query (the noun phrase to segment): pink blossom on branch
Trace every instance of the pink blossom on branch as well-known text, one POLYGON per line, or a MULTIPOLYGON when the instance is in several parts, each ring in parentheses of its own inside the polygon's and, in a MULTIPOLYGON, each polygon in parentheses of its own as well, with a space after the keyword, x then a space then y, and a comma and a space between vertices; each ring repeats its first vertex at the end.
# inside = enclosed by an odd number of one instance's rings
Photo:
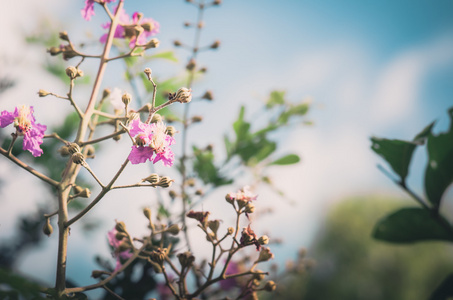
POLYGON ((116 265, 114 271, 114 272, 121 268, 122 266, 122 260, 126 260, 130 258, 133 254, 130 250, 126 250, 121 252, 117 251, 120 244, 124 238, 120 240, 117 239, 116 236, 118 232, 114 227, 112 230, 108 232, 108 239, 109 243, 114 249, 114 255, 116 258, 116 265))
POLYGON ((14 112, 2 111, 0 117, 0 127, 3 128, 13 123, 16 130, 16 134, 24 137, 23 142, 23 150, 27 150, 32 153, 32 155, 36 157, 41 156, 43 150, 39 147, 43 142, 43 137, 47 126, 36 123, 33 114, 33 107, 23 105, 23 106, 15 108, 14 112))
MULTIPOLYGON (((93 0, 85 0, 85 6, 81 11, 82 16, 85 20, 90 21, 91 17, 95 15, 94 10, 94 5, 95 1, 93 0)), ((116 1, 114 0, 100 0, 97 2, 104 3, 108 3, 116 1)))
MULTIPOLYGON (((138 45, 143 45, 147 43, 147 39, 152 36, 156 35, 159 31, 160 26, 159 23, 151 18, 142 18, 142 14, 137 12, 133 13, 132 20, 122 7, 119 13, 119 24, 115 30, 114 36, 115 38, 130 39, 129 47, 132 48, 135 46, 137 37, 136 29, 136 25, 140 25, 144 31, 139 35, 137 42, 138 45)), ((105 43, 107 39, 108 34, 107 33, 100 37, 100 42, 105 43)), ((111 23, 108 22, 100 26, 102 26, 105 30, 109 28, 111 23)))
POLYGON ((133 146, 128 158, 131 163, 134 164, 144 163, 148 160, 153 162, 154 164, 161 160, 165 166, 173 166, 174 154, 170 148, 171 145, 175 143, 175 139, 166 133, 166 126, 161 122, 149 124, 143 123, 138 119, 131 122, 131 127, 130 132, 131 136, 134 136, 137 144, 133 146))

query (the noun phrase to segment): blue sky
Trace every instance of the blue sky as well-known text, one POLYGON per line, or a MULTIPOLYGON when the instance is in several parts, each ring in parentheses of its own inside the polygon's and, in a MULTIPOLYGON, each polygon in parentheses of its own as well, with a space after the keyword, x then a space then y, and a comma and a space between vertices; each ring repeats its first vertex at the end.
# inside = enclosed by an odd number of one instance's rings
MULTIPOLYGON (((390 1, 340 1, 277 1, 255 1, 226 0, 222 6, 207 11, 202 41, 208 44, 219 38, 222 42, 220 50, 200 55, 200 63, 209 67, 208 75, 195 85, 194 91, 213 90, 217 98, 212 104, 193 107, 205 116, 205 124, 192 131, 192 140, 198 143, 219 142, 236 116, 241 104, 246 103, 249 117, 272 89, 284 89, 294 103, 310 96, 313 106, 310 117, 315 126, 296 129, 285 136, 285 153, 296 152, 304 158, 300 165, 275 172, 276 183, 299 203, 294 207, 284 203, 276 205, 276 212, 264 221, 254 223, 259 230, 268 230, 271 237, 283 236, 287 246, 278 248, 277 257, 286 257, 295 254, 299 246, 308 246, 329 205, 348 196, 375 193, 395 195, 401 197, 406 196, 376 169, 376 163, 383 162, 369 150, 369 136, 374 135, 392 138, 410 139, 433 119, 440 119, 438 129, 446 126, 446 111, 453 103, 453 1, 390 1)), ((38 3, 31 1, 21 11, 14 10, 11 2, 6 3, 7 8, 0 12, 0 34, 11 43, 0 46, 1 56, 12 57, 19 48, 25 53, 18 66, 5 62, 2 69, 20 79, 17 87, 2 95, 1 109, 8 109, 16 105, 19 99, 36 106, 36 111, 50 120, 56 119, 48 111, 56 105, 63 110, 67 107, 37 98, 36 91, 41 88, 49 88, 56 84, 50 76, 43 74, 38 65, 40 56, 25 47, 20 34, 34 28, 42 14, 50 15, 57 12, 69 33, 81 39, 87 31, 100 35, 99 25, 105 21, 99 14, 90 22, 83 21, 79 13, 84 1, 43 0, 38 3)), ((160 50, 169 50, 175 38, 190 43, 194 32, 182 27, 182 21, 195 19, 195 9, 182 1, 135 1, 126 1, 126 8, 129 13, 139 9, 161 23, 160 50)), ((138 209, 124 214, 120 199, 112 199, 110 206, 104 204, 92 215, 106 219, 101 210, 110 210, 109 219, 124 217, 137 232, 144 224, 135 221, 138 209)), ((16 205, 17 183, 12 179, 10 187, 3 190, 0 205, 9 207, 9 213, 0 214, 8 229, 14 224, 12 216, 24 210, 16 205)), ((179 64, 152 64, 153 73, 163 77, 177 74, 186 61, 187 53, 178 49, 179 64)), ((421 173, 424 163, 424 152, 418 150, 412 171, 421 173)), ((105 242, 98 238, 89 254, 108 253, 105 242)), ((260 193, 260 201, 266 205, 274 205, 275 197, 264 188, 260 193)), ((213 200, 204 203, 204 208, 220 214, 224 208, 213 200)), ((4 160, 0 160, 1 172, 23 175, 4 160)), ((421 193, 422 178, 414 173, 409 182, 421 193)), ((40 254, 52 261, 54 252, 40 254)), ((112 79, 111 87, 118 83, 123 90, 128 87, 112 79)), ((48 250, 55 244, 55 236, 50 238, 48 250)), ((24 270, 36 254, 21 265, 24 270)), ((71 239, 84 241, 85 237, 74 235, 71 239)), ((27 200, 30 207, 40 199, 27 200)), ((81 250, 74 241, 73 251, 81 250)), ((112 224, 107 222, 103 230, 108 230, 112 224)), ((137 208, 146 203, 138 201, 137 208)), ((215 197, 223 197, 220 191, 215 197)))

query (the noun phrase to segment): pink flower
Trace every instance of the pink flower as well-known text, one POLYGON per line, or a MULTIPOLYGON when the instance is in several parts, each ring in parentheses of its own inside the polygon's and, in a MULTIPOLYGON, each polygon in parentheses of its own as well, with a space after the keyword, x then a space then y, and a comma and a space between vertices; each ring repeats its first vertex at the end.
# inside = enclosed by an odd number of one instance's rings
POLYGON ((257 195, 255 195, 250 191, 250 187, 248 186, 244 186, 243 189, 239 190, 234 196, 237 201, 244 201, 249 202, 257 199, 257 195))
POLYGON ((128 259, 133 255, 131 251, 130 250, 126 250, 118 253, 117 249, 124 238, 120 240, 119 240, 115 237, 118 232, 114 227, 112 230, 108 232, 108 239, 109 243, 114 249, 114 255, 116 258, 116 266, 114 270, 114 272, 115 272, 122 267, 122 265, 121 261, 127 260, 128 259))
POLYGON ((128 158, 132 164, 137 164, 146 162, 148 160, 153 162, 154 164, 159 161, 162 160, 165 166, 173 166, 174 155, 169 146, 175 143, 174 138, 166 134, 166 128, 165 124, 161 122, 149 124, 146 124, 137 119, 131 122, 130 134, 136 138, 137 145, 132 146, 132 149, 128 158))
MULTIPOLYGON (((117 38, 130 39, 129 47, 132 48, 135 46, 137 37, 136 36, 136 31, 135 29, 136 25, 140 25, 144 31, 139 35, 137 42, 138 45, 142 45, 146 44, 149 37, 154 35, 158 33, 160 26, 158 22, 150 18, 142 18, 141 14, 137 12, 134 13, 131 20, 129 16, 124 9, 121 9, 119 17, 119 24, 115 30, 114 37, 117 38)), ((100 41, 103 43, 106 42, 108 34, 107 33, 100 37, 100 41)), ((108 29, 111 23, 109 22, 102 25, 103 29, 108 29)))
MULTIPOLYGON (((85 6, 81 11, 82 16, 85 20, 90 21, 91 18, 94 14, 95 16, 94 9, 94 0, 85 0, 85 6)), ((116 0, 101 0, 98 2, 111 3, 109 2, 113 2, 116 0)))
POLYGON ((16 128, 16 134, 24 136, 23 145, 23 150, 28 150, 35 157, 41 156, 43 150, 39 147, 43 142, 43 137, 47 126, 35 123, 35 118, 33 115, 33 107, 23 105, 19 109, 17 106, 13 112, 2 111, 0 118, 0 127, 3 128, 13 123, 16 128))
MULTIPOLYGON (((236 278, 227 278, 229 279, 222 280, 219 282, 222 289, 222 290, 227 291, 232 289, 238 285, 236 278)), ((231 275, 238 274, 240 271, 239 265, 236 263, 232 261, 230 261, 226 270, 225 275, 231 275)))

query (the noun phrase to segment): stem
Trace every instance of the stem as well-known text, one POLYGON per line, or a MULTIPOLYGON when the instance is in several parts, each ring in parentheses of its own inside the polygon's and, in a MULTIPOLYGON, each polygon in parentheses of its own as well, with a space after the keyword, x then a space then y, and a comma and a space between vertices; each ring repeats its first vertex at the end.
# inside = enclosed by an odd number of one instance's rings
POLYGON ((398 185, 404 190, 416 201, 424 208, 428 210, 431 210, 431 208, 424 202, 422 198, 417 195, 408 187, 407 187, 406 183, 401 181, 394 178, 393 177, 385 168, 380 165, 377 166, 379 170, 396 184, 398 185))
POLYGON ((12 140, 9 147, 7 151, 7 155, 10 156, 15 142, 18 136, 16 133, 12 133, 11 136, 12 136, 12 140))
POLYGON ((115 132, 106 136, 91 140, 90 140, 83 142, 80 143, 80 146, 84 146, 86 145, 93 144, 97 143, 101 141, 107 140, 114 137, 122 134, 126 132, 125 130, 122 130, 115 132))
POLYGON ((105 187, 100 180, 94 173, 91 169, 89 165, 85 162, 86 163, 82 164, 85 168, 93 177, 98 183, 101 187, 101 188, 105 188, 105 187))
MULTIPOLYGON (((191 252, 191 248, 190 241, 188 235, 186 223, 187 199, 186 190, 187 172, 186 168, 187 150, 188 130, 188 126, 189 112, 190 102, 185 105, 184 111, 183 122, 184 125, 182 135, 182 146, 181 169, 182 181, 181 186, 181 190, 183 209, 181 214, 181 218, 183 223, 183 230, 188 249, 191 252)), ((194 44, 192 48, 192 55, 191 59, 195 59, 198 51, 195 51, 199 45, 201 33, 201 29, 197 25, 196 29, 194 41, 194 44)), ((204 5, 199 5, 198 8, 197 24, 198 24, 203 20, 204 5)), ((190 89, 192 86, 194 78, 195 68, 190 71, 188 81, 187 87, 190 89)), ((202 0, 200 4, 204 4, 204 0, 202 0)))
POLYGON ((87 213, 102 199, 105 194, 111 190, 113 185, 119 176, 127 165, 129 161, 127 158, 118 171, 112 179, 107 186, 105 186, 94 200, 78 214, 66 223, 66 227, 70 227, 73 223, 77 221, 87 213))

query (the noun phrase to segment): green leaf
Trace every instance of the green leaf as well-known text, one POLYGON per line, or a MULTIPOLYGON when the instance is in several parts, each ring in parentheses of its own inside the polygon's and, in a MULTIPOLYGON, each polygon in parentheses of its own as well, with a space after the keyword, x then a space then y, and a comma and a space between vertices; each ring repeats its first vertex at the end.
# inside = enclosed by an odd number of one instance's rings
POLYGON ((271 165, 288 165, 297 163, 300 161, 300 157, 298 155, 294 154, 289 154, 274 161, 268 164, 271 165))
POLYGON ((385 159, 390 165, 394 172, 400 176, 402 182, 404 183, 408 173, 409 164, 410 164, 413 153, 417 145, 412 142, 400 140, 393 140, 381 138, 373 137, 371 139, 372 143, 371 147, 373 151, 385 159))
POLYGON ((211 151, 201 150, 193 146, 193 150, 195 157, 193 161, 193 170, 202 181, 206 184, 213 184, 214 186, 218 186, 228 184, 233 182, 220 175, 218 168, 214 164, 214 156, 211 151))
POLYGON ((289 109, 289 113, 292 115, 304 115, 308 112, 309 108, 309 104, 307 103, 303 103, 292 107, 289 109))
POLYGON ((375 227, 372 234, 374 238, 394 243, 410 243, 429 240, 438 240, 453 241, 453 230, 446 220, 439 215, 436 215, 432 212, 422 208, 404 208, 385 217, 378 222, 375 227), (446 226, 450 226, 449 230, 446 226))
POLYGON ((442 197, 446 190, 453 182, 453 108, 449 109, 450 123, 450 127, 448 132, 440 134, 436 136, 431 133, 429 135, 427 141, 428 161, 425 173, 425 189, 428 199, 435 207, 439 208, 442 197))
POLYGON ((275 106, 276 105, 280 105, 285 103, 284 97, 286 92, 284 91, 272 91, 270 94, 270 96, 266 103, 266 108, 271 108, 275 106))
POLYGON ((417 144, 419 145, 423 145, 425 142, 425 141, 431 133, 432 129, 436 122, 434 121, 423 129, 420 133, 416 135, 413 141, 417 144))
POLYGON ((243 140, 249 135, 250 123, 245 122, 244 119, 245 111, 245 107, 241 106, 240 112, 238 118, 233 124, 233 128, 236 134, 237 139, 237 143, 243 140))
POLYGON ((440 285, 441 286, 437 287, 431 295, 429 299, 430 300, 444 300, 451 299, 452 296, 453 298, 453 274, 449 274, 440 285))
POLYGON ((163 52, 152 55, 146 57, 152 59, 157 58, 169 60, 174 62, 178 62, 178 60, 175 56, 173 51, 165 51, 167 52, 163 52))

